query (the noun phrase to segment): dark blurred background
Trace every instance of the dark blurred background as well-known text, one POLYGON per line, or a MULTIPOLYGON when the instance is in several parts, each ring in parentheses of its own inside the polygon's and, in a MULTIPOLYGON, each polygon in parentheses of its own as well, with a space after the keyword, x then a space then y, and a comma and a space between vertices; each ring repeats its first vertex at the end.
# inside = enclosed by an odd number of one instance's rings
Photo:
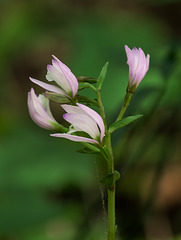
MULTIPOLYGON (((122 175, 117 187, 116 209, 118 230, 117 235, 117 240, 142 239, 154 240, 159 239, 181 240, 181 106, 181 1, 171 0, 150 0, 146 1, 136 0, 121 1, 115 0, 25 0, 0 0, 0 73, 1 77, 0 98, 0 240, 106 240, 106 206, 107 202, 106 193, 99 180, 105 173, 105 162, 93 155, 84 155, 76 152, 82 145, 65 140, 50 137, 49 132, 36 126, 30 118, 27 108, 27 93, 33 86, 38 94, 43 90, 29 82, 29 76, 39 79, 44 80, 46 72, 46 65, 51 62, 51 54, 55 55, 68 65, 76 76, 84 76, 97 77, 104 63, 109 61, 108 73, 102 91, 104 105, 109 123, 114 121, 120 109, 128 80, 128 70, 124 48, 125 43, 131 48, 135 46, 140 47, 151 56, 150 69, 144 79, 139 86, 126 115, 143 114, 143 118, 113 134, 113 142, 116 159, 116 168, 122 175)), ((61 110, 59 105, 52 105, 54 115, 59 122, 61 110)), ((87 95, 93 96, 88 90, 87 95)))

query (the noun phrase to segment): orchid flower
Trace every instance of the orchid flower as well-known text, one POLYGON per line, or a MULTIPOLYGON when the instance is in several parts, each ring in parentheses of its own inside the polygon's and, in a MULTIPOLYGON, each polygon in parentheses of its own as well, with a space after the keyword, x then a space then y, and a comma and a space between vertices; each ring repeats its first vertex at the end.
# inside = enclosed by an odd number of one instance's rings
POLYGON ((127 46, 125 44, 125 49, 127 56, 127 63, 129 67, 129 78, 128 91, 132 92, 134 93, 137 87, 141 81, 144 77, 149 68, 149 62, 150 56, 148 53, 146 57, 142 49, 141 48, 137 49, 135 46, 132 50, 127 46))
POLYGON ((43 88, 51 92, 62 95, 70 99, 70 98, 74 98, 76 96, 78 89, 78 83, 77 79, 68 67, 64 64, 57 58, 54 56, 53 55, 52 65, 48 65, 47 68, 48 71, 47 72, 46 79, 50 82, 54 81, 56 82, 58 86, 56 86, 46 83, 43 82, 33 78, 30 78, 31 81, 43 88))
POLYGON ((100 115, 96 112, 83 104, 77 103, 77 106, 65 105, 67 104, 61 105, 63 109, 67 112, 63 116, 64 119, 71 124, 69 133, 63 133, 51 134, 51 136, 63 138, 66 138, 73 141, 80 142, 86 142, 95 144, 99 144, 102 142, 105 132, 105 127, 102 119, 100 115), (91 137, 84 137, 76 135, 72 135, 72 133, 76 133, 78 132, 83 132, 87 134, 91 137))
POLYGON ((53 117, 49 106, 49 99, 48 99, 42 95, 37 96, 34 91, 34 89, 30 89, 32 90, 28 93, 28 106, 30 115, 33 121, 38 125, 43 128, 48 129, 54 129, 59 126, 59 125, 53 117))

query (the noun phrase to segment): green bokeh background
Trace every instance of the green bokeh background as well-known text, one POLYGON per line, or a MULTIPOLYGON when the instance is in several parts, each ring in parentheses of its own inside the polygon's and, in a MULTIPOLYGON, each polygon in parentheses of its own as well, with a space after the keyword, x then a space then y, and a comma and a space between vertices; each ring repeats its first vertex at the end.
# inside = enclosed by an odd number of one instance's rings
MULTIPOLYGON (((44 80, 46 72, 46 65, 51 62, 51 54, 55 55, 71 68, 72 72, 77 76, 84 76, 97 77, 104 63, 109 61, 108 71, 102 91, 102 96, 109 124, 113 122, 119 112, 124 95, 128 80, 128 70, 124 48, 125 43, 131 48, 135 46, 140 47, 151 56, 150 63, 150 69, 138 88, 126 115, 143 114, 143 118, 113 134, 113 142, 116 159, 116 169, 122 174, 117 189, 116 209, 118 230, 116 239, 152 239, 181 239, 181 106, 181 31, 180 27, 181 1, 170 0, 150 0, 146 1, 136 0, 123 1, 93 0, 51 0, 27 1, 0 0, 0 70, 1 76, 0 99, 0 240, 106 240, 106 192, 98 180, 105 175, 105 162, 93 155, 84 155, 76 152, 81 146, 66 140, 49 137, 49 132, 36 126, 30 118, 27 107, 27 93, 32 86, 39 94, 43 90, 29 82, 29 76, 39 79, 44 80)), ((59 105, 52 104, 53 114, 58 121, 62 122, 61 115, 62 111, 59 105)), ((87 95, 94 97, 88 90, 87 95)))

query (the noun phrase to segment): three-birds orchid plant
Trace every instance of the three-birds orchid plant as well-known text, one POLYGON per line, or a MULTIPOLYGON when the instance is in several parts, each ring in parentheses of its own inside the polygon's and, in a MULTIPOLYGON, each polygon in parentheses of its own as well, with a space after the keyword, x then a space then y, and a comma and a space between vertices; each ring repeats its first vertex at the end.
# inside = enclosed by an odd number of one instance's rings
POLYGON ((53 55, 52 65, 48 65, 46 79, 51 83, 45 83, 36 79, 30 78, 32 82, 38 85, 47 91, 41 95, 37 96, 32 88, 28 95, 28 106, 30 115, 33 121, 38 125, 43 128, 57 132, 49 135, 56 137, 65 138, 77 142, 81 142, 85 147, 83 151, 87 149, 92 152, 100 154, 106 159, 107 165, 107 175, 99 181, 106 184, 108 193, 108 229, 107 240, 116 240, 115 200, 115 194, 116 182, 119 178, 119 173, 114 168, 114 158, 111 141, 111 133, 120 128, 132 122, 143 115, 130 116, 123 119, 123 116, 138 86, 145 75, 149 68, 149 54, 146 56, 141 48, 137 49, 135 47, 131 50, 129 47, 125 46, 125 50, 127 55, 127 63, 129 67, 129 79, 126 93, 121 110, 115 122, 108 128, 104 109, 101 98, 101 88, 106 75, 108 63, 104 65, 98 78, 96 79, 84 77, 76 78, 69 68, 53 55), (70 125, 68 128, 57 122, 50 111, 49 100, 52 100, 61 104, 61 108, 66 112, 63 117, 70 125), (84 88, 90 88, 97 94, 97 99, 93 100, 78 94, 78 91, 84 88), (97 106, 99 109, 99 114, 94 110, 87 106, 97 106))

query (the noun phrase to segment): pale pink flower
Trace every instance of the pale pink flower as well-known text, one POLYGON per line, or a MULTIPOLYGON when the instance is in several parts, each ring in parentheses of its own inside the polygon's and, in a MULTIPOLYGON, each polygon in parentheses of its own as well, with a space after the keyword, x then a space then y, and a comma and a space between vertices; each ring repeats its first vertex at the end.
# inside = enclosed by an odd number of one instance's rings
POLYGON ((57 93, 58 94, 63 95, 69 98, 74 98, 77 93, 78 89, 78 83, 77 79, 68 67, 64 64, 57 58, 54 56, 53 55, 52 65, 48 65, 47 68, 48 71, 47 72, 46 79, 50 82, 55 81, 58 86, 56 86, 46 83, 43 82, 33 78, 30 78, 31 81, 43 88, 51 92, 57 93))
POLYGON ((51 134, 51 136, 63 138, 66 138, 73 141, 80 142, 86 142, 90 143, 97 144, 101 143, 105 133, 105 127, 102 119, 100 115, 96 112, 88 107, 80 103, 76 105, 78 106, 65 105, 67 104, 61 105, 63 109, 67 112, 63 116, 65 120, 71 124, 70 130, 68 133, 58 134, 60 133, 55 134, 51 134), (89 135, 87 136, 89 137, 84 137, 76 135, 72 135, 72 133, 76 133, 78 132, 83 132, 89 135))
POLYGON ((43 128, 48 129, 55 129, 56 126, 58 126, 58 124, 55 119, 54 119, 50 110, 49 103, 49 99, 48 99, 42 95, 37 96, 34 91, 34 89, 30 89, 32 90, 28 93, 28 107, 30 115, 33 121, 38 125, 43 128))
POLYGON ((135 46, 132 50, 127 46, 125 44, 125 49, 127 56, 127 63, 129 67, 129 78, 128 91, 131 90, 135 91, 137 87, 141 81, 144 77, 149 68, 149 62, 150 56, 148 53, 146 57, 142 49, 141 48, 137 49, 135 46))

